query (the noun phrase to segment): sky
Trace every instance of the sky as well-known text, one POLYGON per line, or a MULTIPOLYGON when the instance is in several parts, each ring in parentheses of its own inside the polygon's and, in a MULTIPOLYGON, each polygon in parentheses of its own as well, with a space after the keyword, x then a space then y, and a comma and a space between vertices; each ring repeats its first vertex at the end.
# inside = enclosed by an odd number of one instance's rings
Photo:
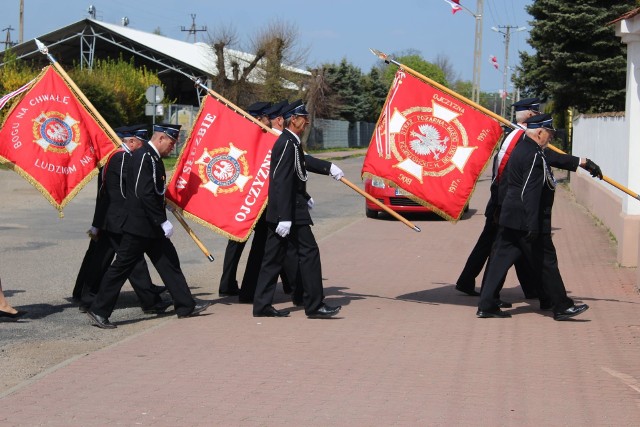
MULTIPOLYGON (((192 27, 192 13, 197 28, 207 27, 207 32, 197 32, 198 41, 205 41, 221 26, 233 27, 239 36, 238 50, 249 50, 251 37, 278 19, 298 28, 300 47, 308 48, 307 66, 312 67, 327 63, 338 63, 344 58, 367 74, 380 60, 368 50, 373 48, 388 54, 417 50, 425 60, 434 62, 438 55, 446 55, 460 79, 472 81, 475 31, 476 0, 461 0, 460 4, 468 8, 452 15, 452 7, 443 0, 405 0, 401 2, 373 0, 324 0, 315 2, 281 0, 276 3, 260 0, 227 1, 205 0, 24 0, 24 41, 29 40, 89 16, 87 11, 91 4, 95 7, 97 20, 113 24, 121 24, 122 18, 127 17, 131 28, 151 32, 158 27, 165 36, 184 41, 193 41, 193 35, 180 29, 192 27)), ((520 31, 511 31, 508 66, 512 67, 518 64, 518 51, 533 52, 527 42, 530 17, 524 8, 533 0, 484 0, 481 69, 481 91, 496 92, 503 88, 505 49, 504 27, 527 28, 520 31), (496 70, 490 63, 490 55, 495 56, 500 68, 496 70)), ((1 7, 0 28, 14 27, 10 34, 13 41, 18 40, 19 12, 20 0, 0 0, 1 7)), ((0 39, 6 40, 6 29, 0 39)))

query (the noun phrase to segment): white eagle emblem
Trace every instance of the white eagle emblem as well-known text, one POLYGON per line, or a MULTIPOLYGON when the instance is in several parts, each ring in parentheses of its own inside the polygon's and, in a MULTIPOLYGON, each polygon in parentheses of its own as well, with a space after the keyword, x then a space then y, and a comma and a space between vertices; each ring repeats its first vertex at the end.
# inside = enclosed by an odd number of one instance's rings
POLYGON ((411 136, 416 138, 409 141, 411 149, 418 155, 426 155, 433 154, 434 159, 438 160, 441 154, 445 152, 447 148, 447 144, 449 141, 449 137, 446 137, 440 140, 440 134, 434 126, 427 124, 423 124, 418 127, 420 133, 412 130, 410 133, 411 136))

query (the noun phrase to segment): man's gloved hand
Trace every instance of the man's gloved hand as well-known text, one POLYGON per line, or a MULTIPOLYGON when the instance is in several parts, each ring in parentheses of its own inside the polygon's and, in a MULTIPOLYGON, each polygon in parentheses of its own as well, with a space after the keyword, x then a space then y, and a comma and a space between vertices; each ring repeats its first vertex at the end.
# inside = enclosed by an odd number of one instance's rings
POLYGON ((528 231, 526 235, 524 236, 524 240, 529 243, 531 243, 538 239, 539 233, 536 231, 528 231))
POLYGON ((173 233, 173 227, 172 223, 168 220, 167 220, 161 224, 161 226, 164 232, 165 237, 170 238, 172 238, 171 237, 173 233))
POLYGON ((336 165, 332 163, 330 169, 330 173, 331 177, 339 181, 344 175, 343 171, 336 165))
POLYGON ((292 221, 280 221, 277 226, 275 232, 283 238, 289 235, 292 223, 292 221))
POLYGON ((314 202, 313 198, 309 198, 307 201, 308 209, 311 210, 312 210, 314 206, 314 202))
POLYGON ((586 170, 590 173, 592 177, 597 177, 602 180, 603 176, 602 172, 600 168, 596 163, 591 160, 587 158, 586 161, 584 168, 586 170))

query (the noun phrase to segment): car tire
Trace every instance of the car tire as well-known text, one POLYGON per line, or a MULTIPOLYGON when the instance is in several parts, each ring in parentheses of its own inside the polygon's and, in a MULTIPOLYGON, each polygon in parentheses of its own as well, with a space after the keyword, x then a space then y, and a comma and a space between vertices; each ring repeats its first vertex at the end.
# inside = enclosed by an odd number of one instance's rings
POLYGON ((365 214, 367 218, 374 218, 374 219, 378 218, 378 212, 374 210, 367 208, 365 208, 365 214))

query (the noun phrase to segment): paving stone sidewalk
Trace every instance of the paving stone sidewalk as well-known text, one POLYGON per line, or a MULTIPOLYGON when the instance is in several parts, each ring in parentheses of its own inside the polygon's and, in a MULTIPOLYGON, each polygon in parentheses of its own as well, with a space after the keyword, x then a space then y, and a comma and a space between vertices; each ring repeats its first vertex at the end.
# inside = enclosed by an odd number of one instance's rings
POLYGON ((484 177, 463 220, 454 225, 434 218, 410 217, 422 230, 420 234, 391 219, 362 219, 320 241, 327 302, 344 305, 340 317, 329 320, 309 320, 279 292, 275 307, 293 310, 290 318, 276 319, 252 318, 250 306, 237 304, 233 298, 221 298, 203 317, 171 320, 115 345, 65 363, 12 390, 1 399, 0 426, 134 426, 389 426, 562 426, 567 425, 640 426, 640 298, 634 284, 635 270, 616 267, 614 249, 607 232, 561 188, 554 209, 555 240, 559 256, 560 268, 571 297, 592 307, 583 315, 567 322, 555 322, 548 312, 539 312, 536 301, 524 300, 513 273, 509 275, 502 299, 513 302, 512 319, 476 319, 476 298, 457 293, 452 287, 484 223, 483 211, 488 195, 488 178, 484 177))

